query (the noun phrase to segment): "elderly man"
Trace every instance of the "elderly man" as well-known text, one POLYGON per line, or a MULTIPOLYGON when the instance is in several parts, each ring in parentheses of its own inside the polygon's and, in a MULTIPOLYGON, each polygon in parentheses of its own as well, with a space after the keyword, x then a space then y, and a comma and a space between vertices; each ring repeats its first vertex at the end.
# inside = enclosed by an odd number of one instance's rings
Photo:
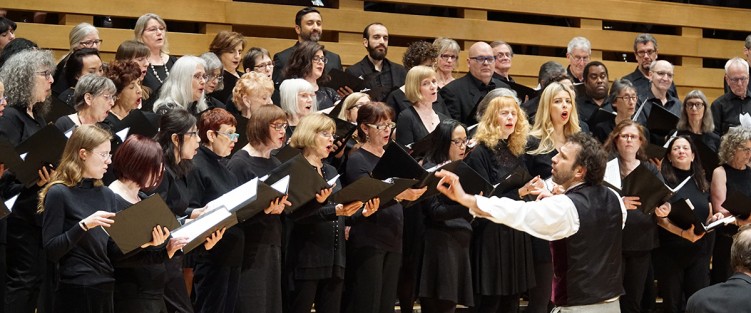
POLYGON ((591 43, 587 38, 581 37, 575 37, 567 44, 567 53, 566 55, 569 61, 569 65, 567 69, 567 72, 574 84, 583 83, 584 79, 583 73, 585 65, 590 62, 591 56, 591 43))
POLYGON ((704 313, 747 312, 751 307, 751 269, 751 228, 743 227, 736 235, 731 250, 731 262, 736 272, 726 282, 710 286, 696 292, 688 300, 686 310, 687 313, 704 313))
MULTIPOLYGON (((322 17, 317 9, 310 7, 306 7, 297 12, 295 19, 295 29, 298 39, 295 45, 273 55, 274 67, 272 78, 277 85, 283 81, 282 72, 294 50, 304 41, 311 41, 318 42, 322 35, 323 30, 322 23, 322 17)), ((333 68, 342 70, 341 60, 339 55, 330 51, 326 50, 324 55, 328 61, 325 65, 324 72, 327 73, 333 68)))
POLYGON ((718 98, 712 103, 711 110, 714 121, 715 128, 714 132, 721 136, 725 134, 729 128, 741 125, 740 118, 741 114, 751 112, 751 91, 748 90, 749 80, 749 66, 746 60, 736 57, 726 62, 725 67, 725 81, 731 90, 718 98))
POLYGON ((497 79, 493 78, 494 70, 495 56, 490 45, 484 42, 477 42, 471 46, 468 52, 469 56, 467 60, 469 67, 469 71, 465 76, 453 81, 439 91, 449 112, 452 117, 467 125, 473 125, 477 122, 475 116, 476 106, 490 90, 501 87, 509 88, 508 84, 504 83, 497 79))
MULTIPOLYGON (((552 196, 544 190, 544 184, 537 178, 525 187, 532 185, 537 189, 531 194, 541 194, 542 200, 530 202, 501 198, 469 195, 464 192, 456 175, 443 171, 435 174, 441 178, 437 188, 440 192, 469 209, 474 216, 488 219, 528 233, 534 236, 551 241, 550 246, 554 267, 553 290, 553 302, 561 312, 598 312, 603 313, 620 312, 618 297, 624 293, 621 282, 623 274, 621 255, 622 230, 626 217, 626 210, 618 195, 613 191, 602 185, 607 159, 607 155, 596 140, 584 133, 578 133, 569 137, 552 161, 552 180, 565 190, 564 194, 552 196)), ((662 209, 655 212, 660 216, 666 216, 670 212, 662 209)))
MULTIPOLYGON (((743 53, 745 57, 745 60, 749 63, 751 63, 751 35, 748 35, 745 40, 744 43, 743 53)), ((726 93, 731 91, 730 87, 725 79, 724 81, 723 79, 724 87, 724 92, 726 93)), ((748 87, 750 91, 751 89, 751 85, 750 83, 748 87)), ((750 69, 751 71, 751 66, 750 69)))
MULTIPOLYGON (((649 74, 651 83, 649 93, 645 95, 645 98, 640 98, 644 103, 639 116, 636 121, 646 126, 650 115, 654 106, 660 106, 677 117, 681 115, 681 101, 677 98, 668 92, 673 82, 674 72, 674 68, 672 64, 663 60, 659 60, 652 63, 649 74)), ((661 132, 651 130, 650 142, 661 146, 665 141, 664 136, 669 134, 661 132)))
POLYGON ((371 23, 363 30, 363 45, 366 49, 368 53, 361 61, 347 68, 346 72, 362 79, 366 80, 366 87, 375 91, 370 93, 373 101, 384 101, 389 93, 394 89, 404 85, 407 72, 401 64, 394 63, 387 59, 389 34, 387 29, 382 23, 371 23))
POLYGON ((503 82, 514 82, 513 78, 509 74, 512 64, 512 59, 514 55, 512 48, 509 44, 503 41, 495 41, 490 44, 493 51, 494 57, 495 55, 494 72, 493 77, 503 82))
MULTIPOLYGON (((584 92, 577 92, 576 105, 580 120, 584 121, 590 124, 590 120, 597 111, 601 108, 608 111, 613 111, 611 104, 607 102, 607 98, 609 90, 609 76, 607 68, 602 62, 597 61, 593 61, 584 66, 584 92)), ((596 125, 589 125, 591 129, 596 125)))
MULTIPOLYGON (((638 97, 645 99, 649 97, 650 90, 649 69, 650 65, 658 59, 658 45, 656 39, 650 34, 638 34, 634 41, 634 55, 637 62, 637 67, 633 72, 622 78, 629 79, 636 89, 638 97)), ((670 87, 669 92, 672 96, 677 97, 677 92, 674 83, 670 87)))

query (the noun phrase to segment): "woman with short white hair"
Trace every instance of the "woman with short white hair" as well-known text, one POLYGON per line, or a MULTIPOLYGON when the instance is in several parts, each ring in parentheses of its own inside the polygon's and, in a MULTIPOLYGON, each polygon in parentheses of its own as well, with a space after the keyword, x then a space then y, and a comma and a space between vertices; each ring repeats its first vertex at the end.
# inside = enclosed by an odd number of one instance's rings
POLYGON ((301 119, 311 113, 318 111, 314 87, 304 79, 298 78, 296 79, 288 79, 283 81, 280 86, 280 98, 281 106, 287 115, 288 122, 287 134, 289 138, 301 119))

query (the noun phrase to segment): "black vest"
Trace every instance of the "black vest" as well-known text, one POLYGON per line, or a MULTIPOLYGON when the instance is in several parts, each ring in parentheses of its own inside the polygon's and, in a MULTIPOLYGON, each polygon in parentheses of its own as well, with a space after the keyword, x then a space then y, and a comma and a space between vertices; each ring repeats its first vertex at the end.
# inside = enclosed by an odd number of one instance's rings
POLYGON ((580 227, 577 233, 569 237, 551 242, 554 269, 553 286, 553 302, 557 306, 585 305, 599 303, 616 297, 624 293, 622 286, 621 249, 623 215, 620 207, 619 200, 615 193, 603 186, 580 185, 570 190, 565 194, 573 201, 579 215, 580 227))

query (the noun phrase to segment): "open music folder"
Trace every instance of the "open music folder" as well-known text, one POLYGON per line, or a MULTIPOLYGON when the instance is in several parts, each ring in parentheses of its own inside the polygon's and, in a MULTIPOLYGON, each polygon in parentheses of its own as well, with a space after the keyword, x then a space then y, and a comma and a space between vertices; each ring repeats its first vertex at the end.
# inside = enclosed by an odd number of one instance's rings
POLYGON ((732 216, 730 216, 705 225, 706 218, 697 217, 694 213, 694 206, 689 199, 682 198, 682 199, 671 203, 671 211, 668 217, 673 224, 684 230, 688 230, 693 225, 695 234, 698 235, 705 232, 710 232, 719 226, 726 225, 733 222, 736 219, 732 216))
POLYGON ((638 166, 628 175, 621 180, 618 160, 617 158, 608 162, 603 183, 612 188, 622 196, 639 196, 641 204, 638 209, 647 215, 651 215, 658 205, 668 201, 671 197, 687 183, 693 178, 690 176, 683 180, 680 184, 673 188, 669 187, 664 183, 642 163, 638 166))

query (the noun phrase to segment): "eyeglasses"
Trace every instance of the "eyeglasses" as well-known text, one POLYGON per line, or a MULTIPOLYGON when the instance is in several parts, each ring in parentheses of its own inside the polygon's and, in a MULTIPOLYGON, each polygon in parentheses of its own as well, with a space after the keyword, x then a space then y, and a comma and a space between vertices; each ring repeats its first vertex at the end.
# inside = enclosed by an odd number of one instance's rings
POLYGON ((100 39, 93 39, 95 40, 82 41, 78 44, 84 47, 91 47, 99 45, 104 41, 100 39))
POLYGON ((7 101, 8 97, 6 96, 2 96, 4 97, 0 97, 0 104, 4 104, 8 102, 7 101))
POLYGON ((513 56, 512 53, 508 52, 504 53, 499 52, 495 57, 497 58, 495 59, 500 59, 504 57, 511 58, 513 56))
POLYGON ((739 84, 737 83, 742 83, 748 81, 749 77, 741 77, 729 78, 728 76, 728 80, 732 83, 739 84))
POLYGON ((321 62, 325 64, 328 62, 328 59, 325 57, 314 56, 312 59, 313 62, 321 62))
POLYGON ((392 122, 391 122, 384 125, 366 124, 369 127, 378 130, 390 130, 396 128, 396 123, 392 122))
POLYGON ((634 140, 639 139, 639 135, 631 134, 623 134, 619 135, 619 137, 624 140, 634 140))
POLYGON ((571 55, 570 57, 574 62, 578 63, 583 62, 585 63, 589 62, 590 58, 590 56, 575 56, 571 55))
POLYGON ((288 123, 271 123, 270 125, 273 129, 278 131, 282 130, 286 130, 288 127, 288 123))
POLYGON ((100 152, 90 151, 91 152, 98 155, 103 159, 106 161, 109 160, 111 160, 112 156, 112 154, 104 152, 100 152))
POLYGON ((48 79, 52 78, 53 74, 54 73, 50 70, 47 70, 43 71, 38 71, 34 73, 41 76, 42 76, 48 79))
POLYGON ((157 32, 155 31, 165 32, 166 28, 162 26, 158 27, 151 27, 144 30, 147 32, 157 32))
POLYGON ((209 76, 210 75, 197 73, 193 75, 193 79, 198 80, 204 79, 203 80, 208 82, 209 76))
POLYGON ((272 62, 269 62, 260 64, 254 66, 255 69, 260 70, 266 68, 272 68, 274 67, 274 63, 272 62))
POLYGON ((739 147, 738 150, 740 152, 748 153, 751 152, 751 147, 739 147))
POLYGON ((687 108, 694 109, 696 110, 704 108, 704 103, 702 102, 686 102, 685 104, 687 108))
POLYGON ((190 131, 188 132, 187 132, 183 135, 190 137, 197 137, 198 133, 197 131, 190 131))
POLYGON ((223 75, 219 74, 215 75, 210 75, 208 79, 208 81, 212 81, 216 80, 217 82, 218 83, 223 81, 223 75))
POLYGON ((638 97, 636 96, 622 96, 620 97, 616 97, 616 99, 621 99, 627 102, 633 101, 637 101, 638 99, 638 97))
POLYGON ((101 96, 107 100, 110 101, 116 102, 118 99, 118 97, 114 95, 106 94, 102 94, 101 96))
POLYGON ((458 58, 458 56, 450 54, 442 54, 441 53, 440 58, 446 61, 453 60, 457 60, 458 58))
POLYGON ((467 138, 463 138, 465 139, 453 139, 452 138, 451 143, 459 147, 465 146, 469 143, 469 139, 467 138))
POLYGON ((329 138, 334 138, 334 134, 328 131, 322 131, 318 133, 324 137, 329 138))
POLYGON ((669 78, 673 78, 674 74, 669 72, 659 71, 655 72, 655 74, 659 77, 667 76, 669 78))
POLYGON ((356 103, 354 104, 350 107, 345 110, 349 110, 358 109, 364 105, 366 104, 364 103, 356 103))
POLYGON ((657 52, 655 51, 657 50, 639 50, 641 51, 636 51, 636 54, 641 57, 644 57, 646 55, 650 55, 650 56, 657 52))
POLYGON ((216 133, 221 134, 226 136, 231 140, 229 141, 234 141, 238 139, 239 138, 239 134, 237 133, 229 133, 217 131, 215 131, 216 133))
POLYGON ((470 60, 473 60, 479 63, 484 64, 489 64, 495 61, 495 56, 478 56, 476 57, 469 57, 470 60))

